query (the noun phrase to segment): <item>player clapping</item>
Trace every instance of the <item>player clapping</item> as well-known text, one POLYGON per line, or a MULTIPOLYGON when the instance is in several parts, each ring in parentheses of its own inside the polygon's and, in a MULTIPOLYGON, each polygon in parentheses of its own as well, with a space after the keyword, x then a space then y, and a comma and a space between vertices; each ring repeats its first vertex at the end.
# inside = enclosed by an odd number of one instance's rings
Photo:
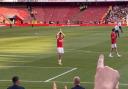
POLYGON ((60 30, 57 34, 56 36, 57 42, 57 46, 58 60, 58 64, 61 65, 62 65, 62 56, 64 53, 64 49, 63 45, 64 41, 64 36, 65 36, 61 29, 60 30))

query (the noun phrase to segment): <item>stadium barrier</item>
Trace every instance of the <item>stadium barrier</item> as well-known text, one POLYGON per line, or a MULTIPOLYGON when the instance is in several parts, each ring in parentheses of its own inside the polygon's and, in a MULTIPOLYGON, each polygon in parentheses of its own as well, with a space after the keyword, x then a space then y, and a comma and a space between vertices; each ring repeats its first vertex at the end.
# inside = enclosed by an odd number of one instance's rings
MULTIPOLYGON (((29 26, 33 26, 31 27, 36 26, 115 26, 115 24, 0 24, 0 28, 2 26, 23 26, 21 27, 29 26)), ((122 24, 122 26, 127 26, 127 24, 122 24)))

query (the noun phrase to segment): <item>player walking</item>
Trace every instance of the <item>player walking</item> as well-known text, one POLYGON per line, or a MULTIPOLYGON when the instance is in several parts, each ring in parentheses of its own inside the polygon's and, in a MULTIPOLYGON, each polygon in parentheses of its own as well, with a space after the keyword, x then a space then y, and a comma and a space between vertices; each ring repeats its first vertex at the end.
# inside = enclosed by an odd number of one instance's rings
POLYGON ((120 31, 123 33, 121 21, 119 21, 118 24, 120 31))
POLYGON ((115 25, 114 29, 115 27, 115 33, 116 33, 119 38, 120 36, 120 32, 124 33, 123 32, 121 22, 119 22, 115 25))
POLYGON ((109 57, 113 57, 112 54, 112 53, 115 49, 115 51, 118 57, 122 56, 120 55, 119 54, 117 48, 116 41, 117 43, 117 34, 115 33, 115 29, 113 27, 111 34, 111 50, 109 56, 109 57))
POLYGON ((120 30, 120 29, 118 25, 115 25, 114 30, 115 28, 115 33, 116 33, 119 38, 120 36, 120 32, 119 34, 120 30))

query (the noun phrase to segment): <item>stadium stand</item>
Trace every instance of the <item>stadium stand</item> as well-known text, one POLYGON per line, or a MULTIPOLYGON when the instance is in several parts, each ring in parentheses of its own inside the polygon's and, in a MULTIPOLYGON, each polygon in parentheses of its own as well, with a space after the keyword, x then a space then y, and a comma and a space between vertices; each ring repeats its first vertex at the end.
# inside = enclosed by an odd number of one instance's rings
POLYGON ((101 19, 107 11, 108 10, 108 6, 103 6, 105 7, 101 6, 102 7, 98 6, 100 7, 94 6, 90 6, 86 9, 82 11, 80 11, 79 7, 75 6, 77 7, 65 6, 57 6, 51 7, 51 6, 49 7, 34 7, 34 11, 37 11, 36 18, 37 20, 42 21, 48 23, 52 22, 55 23, 59 23, 63 24, 68 22, 68 20, 73 23, 81 23, 79 22, 86 23, 98 23, 102 20, 101 19), (101 13, 96 13, 99 12, 101 13))
POLYGON ((60 24, 65 23, 66 23, 69 18, 70 20, 71 16, 72 16, 78 12, 79 11, 78 7, 73 7, 65 6, 59 7, 61 6, 55 6, 51 7, 52 6, 48 7, 36 7, 32 8, 35 9, 33 10, 37 12, 36 17, 37 20, 40 21, 44 22, 45 23, 51 23, 52 22, 57 24, 58 23, 62 23, 60 24))
POLYGON ((1 14, 0 15, 0 24, 9 24, 10 23, 8 19, 1 14))
MULTIPOLYGON (((3 15, 5 18, 9 20, 15 19, 16 20, 16 18, 15 17, 17 17, 22 20, 21 21, 23 21, 24 23, 28 23, 29 21, 31 21, 31 18, 30 15, 28 11, 27 8, 24 7, 21 7, 21 6, 20 7, 14 6, 14 7, 10 7, 10 6, 7 7, 6 5, 5 7, 0 7, 0 14, 3 15)), ((17 22, 17 21, 16 22, 17 22)))
POLYGON ((91 23, 95 24, 93 23, 98 24, 101 22, 102 18, 107 11, 108 10, 108 6, 97 6, 99 7, 95 6, 89 6, 88 8, 83 11, 78 11, 80 12, 76 14, 72 19, 72 20, 77 21, 82 21, 80 22, 85 24, 86 23, 91 23), (99 12, 101 13, 98 13, 99 12))
POLYGON ((17 24, 17 23, 21 24, 23 23, 27 23, 34 24, 32 23, 45 24, 102 24, 107 23, 105 24, 117 22, 118 19, 122 20, 125 24, 126 22, 126 17, 128 12, 127 9, 127 4, 125 5, 107 4, 103 3, 104 4, 98 4, 98 5, 94 3, 84 4, 81 5, 77 3, 70 3, 66 4, 62 3, 58 5, 58 3, 50 4, 49 3, 41 4, 38 3, 34 5, 33 3, 32 5, 26 4, 24 2, 24 6, 23 4, 19 5, 15 4, 14 5, 10 4, 8 5, 4 5, 4 4, 0 6, 0 16, 1 18, 0 23, 13 23, 17 24), (2 19, 3 18, 5 19, 2 19))
POLYGON ((126 22, 126 19, 128 11, 128 6, 126 5, 116 5, 112 7, 110 11, 107 15, 105 20, 107 24, 108 23, 113 23, 120 20, 124 23, 126 22))

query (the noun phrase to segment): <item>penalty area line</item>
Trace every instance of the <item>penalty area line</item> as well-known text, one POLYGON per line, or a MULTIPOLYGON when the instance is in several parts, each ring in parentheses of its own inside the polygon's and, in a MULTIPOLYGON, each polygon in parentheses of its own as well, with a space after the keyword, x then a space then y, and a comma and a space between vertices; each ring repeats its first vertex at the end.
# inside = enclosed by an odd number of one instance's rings
POLYGON ((69 70, 58 75, 49 79, 48 79, 43 82, 50 82, 52 80, 64 75, 73 71, 77 69, 78 68, 74 68, 70 70, 69 70))

